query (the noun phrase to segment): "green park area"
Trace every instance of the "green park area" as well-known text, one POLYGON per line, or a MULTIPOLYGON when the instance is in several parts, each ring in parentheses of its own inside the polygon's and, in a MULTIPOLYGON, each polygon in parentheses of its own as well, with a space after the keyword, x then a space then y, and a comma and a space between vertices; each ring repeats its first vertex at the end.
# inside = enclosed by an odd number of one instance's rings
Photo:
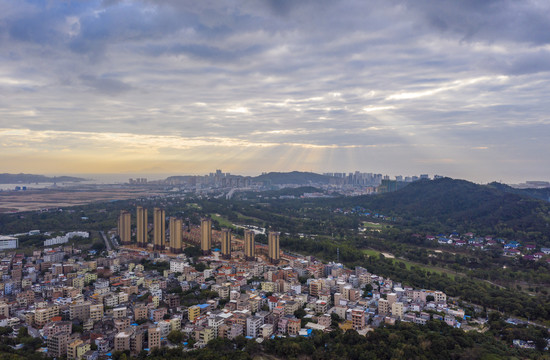
MULTIPOLYGON (((454 280, 457 275, 453 272, 449 270, 437 267, 427 265, 403 259, 397 259, 393 257, 393 255, 372 249, 363 249, 362 252, 367 255, 374 257, 378 257, 382 254, 385 258, 389 259, 396 264, 404 264, 406 270, 410 270, 414 267, 417 268, 434 273, 436 273, 440 275, 445 274, 454 280)), ((459 276, 462 274, 458 274, 459 276)))

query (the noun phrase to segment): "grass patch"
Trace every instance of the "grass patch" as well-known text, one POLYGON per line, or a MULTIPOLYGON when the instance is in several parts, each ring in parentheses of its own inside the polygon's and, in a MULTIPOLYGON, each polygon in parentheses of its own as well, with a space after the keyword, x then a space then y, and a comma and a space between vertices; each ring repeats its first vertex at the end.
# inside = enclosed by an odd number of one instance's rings
POLYGON ((260 219, 256 218, 247 216, 240 213, 236 213, 237 217, 238 217, 237 221, 233 222, 225 217, 215 213, 211 213, 210 215, 212 219, 218 222, 221 227, 225 227, 235 229, 234 223, 240 225, 256 225, 261 226, 264 222, 260 219))
POLYGON ((362 223, 362 226, 367 229, 382 230, 380 229, 386 228, 386 226, 392 227, 391 226, 386 224, 380 223, 368 222, 366 221, 362 223))
POLYGON ((263 224, 264 222, 264 221, 258 218, 247 216, 240 213, 236 213, 238 217, 239 221, 252 222, 259 224, 263 224))
MULTIPOLYGON (((389 259, 393 262, 397 264, 402 263, 405 265, 405 270, 411 270, 412 267, 418 268, 432 273, 436 273, 440 275, 445 274, 450 278, 454 280, 457 274, 450 270, 418 263, 407 260, 401 259, 397 259, 389 259)), ((382 252, 372 249, 363 249, 362 252, 367 255, 370 256, 378 257, 382 252)))
POLYGON ((232 223, 227 219, 223 217, 218 214, 210 214, 210 215, 212 219, 213 220, 217 221, 221 227, 231 228, 233 229, 234 227, 232 223))
POLYGON ((363 250, 361 251, 369 256, 373 256, 375 257, 379 256, 380 252, 372 249, 365 249, 363 250))

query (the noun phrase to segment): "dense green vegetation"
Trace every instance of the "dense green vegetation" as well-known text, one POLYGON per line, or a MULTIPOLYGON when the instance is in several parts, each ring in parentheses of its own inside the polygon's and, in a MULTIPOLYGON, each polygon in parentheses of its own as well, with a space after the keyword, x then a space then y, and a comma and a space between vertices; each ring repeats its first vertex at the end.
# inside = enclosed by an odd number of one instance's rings
POLYGON ((362 222, 361 213, 382 214, 385 219, 391 219, 394 224, 415 232, 448 233, 454 231, 461 233, 470 232, 533 242, 540 246, 550 246, 550 235, 547 229, 550 223, 550 204, 524 196, 503 191, 490 186, 483 186, 464 181, 445 178, 432 181, 418 181, 396 192, 372 196, 321 198, 323 199, 276 199, 282 192, 261 193, 254 199, 248 199, 248 194, 240 194, 232 201, 213 199, 200 204, 212 212, 219 213, 231 221, 239 221, 239 217, 248 216, 249 221, 261 226, 271 226, 281 231, 293 234, 297 233, 324 234, 343 236, 351 235, 362 222), (355 212, 346 214, 334 211, 338 209, 359 209, 355 212), (247 201, 239 201, 239 198, 247 198, 247 201))
POLYGON ((545 202, 523 196, 502 191, 489 186, 479 185, 462 180, 444 178, 431 181, 420 181, 413 183, 399 191, 375 196, 368 196, 349 198, 338 198, 328 203, 334 206, 346 207, 358 206, 396 218, 401 225, 420 231, 445 232, 457 231, 463 233, 471 231, 477 233, 536 241, 540 245, 550 245, 550 235, 547 229, 550 219, 550 204, 545 202))
POLYGON ((489 184, 489 186, 505 192, 507 192, 522 195, 546 201, 550 201, 550 188, 530 189, 532 188, 522 189, 513 188, 507 185, 495 182, 489 184))
POLYGON ((260 192, 254 191, 248 191, 237 194, 239 198, 245 198, 248 200, 264 200, 277 199, 282 196, 283 197, 293 196, 296 197, 300 197, 304 195, 304 193, 314 193, 318 192, 323 193, 323 190, 310 186, 303 186, 295 188, 286 188, 278 190, 269 190, 260 192))
POLYGON ((165 261, 154 261, 150 260, 142 259, 140 263, 141 264, 143 265, 145 270, 148 271, 155 270, 161 274, 162 274, 164 270, 169 270, 170 266, 169 262, 165 261))
POLYGON ((116 226, 117 218, 121 210, 126 209, 131 209, 134 202, 128 201, 116 201, 118 202, 101 203, 97 203, 60 210, 40 211, 25 212, 10 214, 0 214, 0 234, 23 233, 34 229, 38 229, 42 232, 52 232, 82 230, 83 231, 94 231, 110 229, 116 226))
MULTIPOLYGON (((167 360, 183 358, 198 359, 249 359, 270 357, 276 359, 450 359, 550 359, 549 354, 540 352, 545 346, 546 330, 525 326, 515 326, 505 323, 497 313, 489 314, 488 331, 483 333, 473 331, 467 332, 451 327, 439 321, 432 321, 424 326, 399 322, 394 326, 383 326, 368 333, 365 337, 352 330, 344 333, 338 329, 330 333, 314 332, 310 338, 292 337, 268 339, 261 343, 240 337, 232 341, 218 338, 210 342, 204 349, 188 351, 181 347, 164 347, 153 350, 149 356, 144 350, 136 357, 141 360, 149 359, 154 360, 160 359, 167 360), (532 341, 538 351, 517 349, 509 347, 515 339, 532 341)), ((45 359, 44 355, 34 351, 43 344, 39 339, 34 339, 28 335, 25 328, 20 328, 19 333, 16 337, 10 336, 12 328, 0 328, 1 343, 0 348, 0 359, 45 359), (10 346, 22 343, 23 347, 17 351, 10 346)), ((175 344, 180 344, 187 337, 180 332, 175 331, 168 334, 168 340, 175 344)), ((113 360, 123 360, 131 357, 126 352, 113 352, 113 360)))
POLYGON ((13 336, 14 330, 10 327, 0 327, 0 359, 4 360, 21 360, 25 359, 36 360, 45 359, 44 355, 35 351, 43 346, 43 342, 38 338, 34 338, 28 334, 27 328, 23 327, 19 327, 16 336, 13 336), (16 348, 17 344, 22 344, 21 348, 16 348))
MULTIPOLYGON (((183 353, 181 348, 163 348, 154 350, 148 358, 152 360, 162 359, 169 360, 184 357, 192 359, 242 359, 265 358, 288 359, 512 359, 536 359, 547 359, 548 355, 537 352, 509 348, 506 342, 497 339, 506 328, 485 333, 467 332, 452 328, 441 322, 433 321, 424 326, 420 326, 408 323, 399 323, 394 326, 381 327, 369 333, 365 337, 352 330, 344 333, 338 330, 328 333, 315 333, 311 338, 293 337, 269 339, 260 344, 252 340, 241 337, 231 341, 218 338, 212 341, 203 349, 183 353)), ((542 345, 540 334, 536 333, 529 338, 538 340, 537 344, 542 345)))
POLYGON ((502 249, 498 247, 484 251, 474 250, 449 246, 440 246, 435 242, 413 237, 405 232, 393 230, 381 232, 375 241, 370 239, 365 239, 358 241, 361 246, 370 246, 382 251, 386 251, 400 258, 405 258, 415 262, 439 268, 446 268, 450 272, 466 275, 479 279, 488 280, 499 285, 509 287, 527 287, 533 292, 547 294, 550 287, 550 263, 544 261, 533 261, 520 258, 502 256, 502 249))

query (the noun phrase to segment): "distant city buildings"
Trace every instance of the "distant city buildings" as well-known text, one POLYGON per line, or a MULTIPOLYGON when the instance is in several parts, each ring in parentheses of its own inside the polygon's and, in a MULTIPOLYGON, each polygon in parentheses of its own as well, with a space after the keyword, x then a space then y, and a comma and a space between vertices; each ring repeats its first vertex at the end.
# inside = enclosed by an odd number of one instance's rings
MULTIPOLYGON (((381 192, 394 191, 409 183, 422 179, 430 179, 428 174, 410 176, 396 175, 394 181, 387 175, 357 171, 348 173, 340 172, 326 172, 321 175, 316 174, 309 180, 305 180, 301 177, 294 177, 290 174, 287 184, 281 182, 284 177, 274 180, 264 173, 259 177, 244 176, 225 173, 219 169, 207 175, 196 175, 172 176, 162 180, 148 181, 144 178, 130 179, 129 185, 145 185, 149 186, 168 185, 188 189, 197 193, 204 193, 224 189, 228 190, 225 198, 229 199, 238 191, 269 189, 308 185, 327 190, 333 190, 337 189, 348 195, 361 195, 381 192), (397 183, 397 185, 389 184, 383 184, 383 179, 397 183)), ((443 176, 435 175, 434 180, 443 176)), ((314 194, 309 195, 313 197, 318 197, 314 194)))

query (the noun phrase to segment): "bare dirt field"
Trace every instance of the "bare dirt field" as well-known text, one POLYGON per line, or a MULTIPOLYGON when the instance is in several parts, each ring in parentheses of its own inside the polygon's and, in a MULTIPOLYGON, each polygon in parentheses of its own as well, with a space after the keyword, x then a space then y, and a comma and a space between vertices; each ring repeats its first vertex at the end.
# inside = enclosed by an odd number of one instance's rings
POLYGON ((0 213, 25 211, 81 205, 93 202, 132 199, 136 198, 160 195, 162 192, 144 188, 130 188, 128 189, 120 188, 114 189, 98 189, 76 190, 57 190, 51 189, 24 191, 6 191, 0 192, 0 213))

